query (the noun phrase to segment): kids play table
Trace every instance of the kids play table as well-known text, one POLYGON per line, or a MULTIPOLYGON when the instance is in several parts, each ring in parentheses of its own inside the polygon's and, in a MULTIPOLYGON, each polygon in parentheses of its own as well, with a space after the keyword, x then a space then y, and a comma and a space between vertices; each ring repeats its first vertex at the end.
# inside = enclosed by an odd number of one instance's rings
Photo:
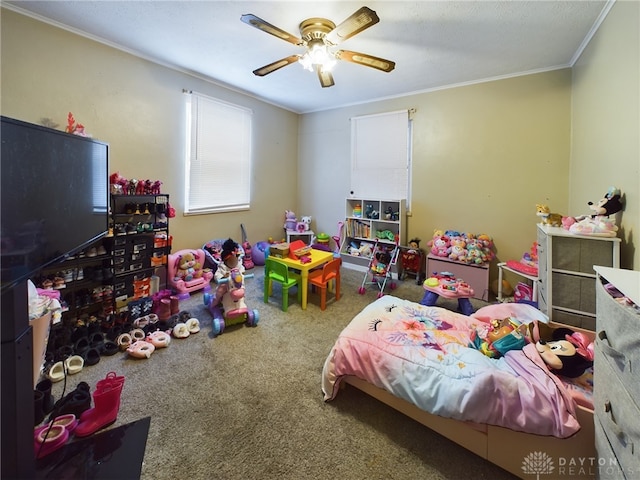
POLYGON ((288 268, 297 270, 301 272, 301 283, 300 288, 302 289, 301 306, 302 310, 306 309, 307 305, 308 275, 310 270, 321 266, 330 261, 334 258, 333 252, 329 252, 312 248, 308 255, 311 261, 303 262, 299 259, 293 259, 289 257, 276 259, 280 262, 286 264, 288 268))

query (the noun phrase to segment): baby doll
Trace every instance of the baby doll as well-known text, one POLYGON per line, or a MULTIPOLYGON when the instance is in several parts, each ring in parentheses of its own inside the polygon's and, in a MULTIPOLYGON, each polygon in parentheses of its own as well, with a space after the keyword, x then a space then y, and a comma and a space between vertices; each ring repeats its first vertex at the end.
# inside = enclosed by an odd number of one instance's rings
POLYGON ((233 280, 231 277, 233 272, 234 277, 241 276, 244 274, 245 269, 242 263, 239 261, 240 251, 236 242, 230 238, 223 243, 221 254, 222 261, 219 265, 215 273, 215 279, 218 286, 216 293, 216 304, 219 303, 222 297, 229 289, 228 282, 233 280))

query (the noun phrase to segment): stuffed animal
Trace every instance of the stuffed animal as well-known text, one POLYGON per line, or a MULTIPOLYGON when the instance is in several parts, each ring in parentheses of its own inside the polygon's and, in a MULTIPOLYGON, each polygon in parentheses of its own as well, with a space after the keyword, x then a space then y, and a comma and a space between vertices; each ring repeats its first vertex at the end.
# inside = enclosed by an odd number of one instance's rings
POLYGON ((594 352, 593 342, 584 334, 564 327, 553 329, 544 324, 534 321, 530 326, 532 338, 536 340, 536 349, 545 363, 552 372, 570 378, 580 377, 589 367, 593 366, 594 352))
POLYGON ((433 237, 429 244, 431 247, 431 252, 432 254, 440 257, 444 257, 448 256, 449 252, 450 245, 450 241, 449 237, 440 232, 436 232, 433 237))
POLYGON ((296 230, 297 220, 296 214, 292 211, 286 210, 285 213, 285 218, 284 229, 292 231, 296 230))
POLYGON ((562 215, 556 213, 552 213, 548 205, 544 204, 536 204, 536 215, 541 218, 541 224, 546 225, 562 227, 562 215))
POLYGON ((175 281, 183 280, 188 282, 196 278, 200 278, 203 274, 202 266, 197 262, 195 254, 191 252, 188 252, 177 258, 177 267, 175 281))
POLYGON ((609 218, 609 216, 619 212, 623 209, 620 192, 616 187, 610 187, 604 197, 595 204, 592 202, 587 202, 594 214, 575 218, 573 223, 569 225, 568 229, 570 233, 585 235, 592 235, 613 237, 617 235, 618 228, 615 223, 615 218, 609 218))
POLYGON ((620 191, 618 188, 612 186, 608 190, 604 197, 594 204, 593 202, 588 202, 589 207, 594 213, 592 217, 599 215, 610 216, 622 210, 623 208, 620 191))
POLYGON ((308 231, 310 230, 311 220, 311 216, 304 216, 301 218, 301 222, 304 226, 304 231, 308 231))

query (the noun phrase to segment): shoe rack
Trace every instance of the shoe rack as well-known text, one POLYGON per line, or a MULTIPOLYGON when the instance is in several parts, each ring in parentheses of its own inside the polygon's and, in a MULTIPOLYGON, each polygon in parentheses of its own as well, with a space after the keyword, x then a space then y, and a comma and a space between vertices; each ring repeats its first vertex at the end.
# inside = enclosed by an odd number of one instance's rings
POLYGON ((116 312, 126 311, 129 301, 151 296, 151 277, 158 277, 158 288, 162 289, 166 287, 167 261, 171 246, 168 216, 169 194, 153 194, 151 195, 111 195, 110 209, 110 235, 108 239, 112 254, 113 289, 116 312))
POLYGON ((113 313, 114 306, 113 299, 111 255, 107 238, 102 238, 81 251, 77 252, 63 261, 55 264, 42 271, 39 277, 33 279, 34 284, 40 288, 48 290, 57 290, 60 294, 60 302, 62 306, 62 325, 70 327, 85 325, 92 323, 113 313))

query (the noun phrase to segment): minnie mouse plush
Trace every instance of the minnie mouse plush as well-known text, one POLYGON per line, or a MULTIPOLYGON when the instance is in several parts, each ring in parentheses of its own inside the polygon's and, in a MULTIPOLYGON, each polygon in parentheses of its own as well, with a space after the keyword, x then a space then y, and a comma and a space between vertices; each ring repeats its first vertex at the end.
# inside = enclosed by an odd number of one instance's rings
POLYGON ((536 343, 536 348, 542 359, 552 372, 570 378, 576 378, 581 376, 589 367, 593 366, 594 352, 594 344, 585 334, 562 327, 551 331, 552 340, 547 341, 541 338, 536 343))

